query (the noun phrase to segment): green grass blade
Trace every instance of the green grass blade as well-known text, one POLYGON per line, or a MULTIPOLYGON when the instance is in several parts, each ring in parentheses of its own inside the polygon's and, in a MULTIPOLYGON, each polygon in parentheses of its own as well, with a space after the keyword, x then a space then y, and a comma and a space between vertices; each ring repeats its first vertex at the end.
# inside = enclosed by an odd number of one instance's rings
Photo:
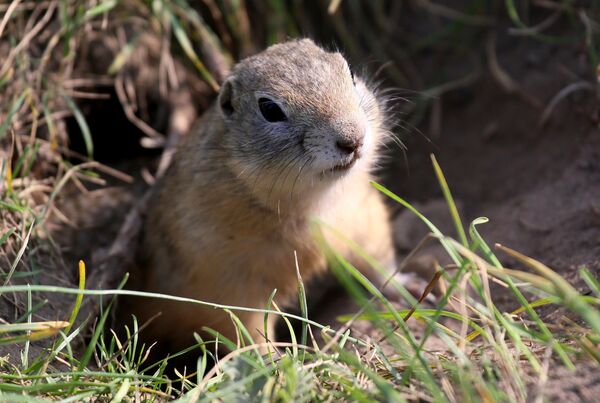
POLYGON ((468 246, 468 242, 462 221, 446 180, 444 175, 434 155, 432 153, 430 156, 434 169, 436 175, 444 196, 449 208, 452 219, 456 229, 458 235, 462 244, 466 247, 468 246))
POLYGON ((2 246, 15 231, 15 228, 11 228, 1 237, 0 238, 0 246, 2 246))
MULTIPOLYGON (((301 311, 302 317, 308 320, 308 310, 306 297, 306 293, 303 281, 301 275, 296 251, 294 251, 295 262, 297 282, 298 293, 299 303, 301 311)), ((307 345, 308 329, 308 325, 306 321, 302 322, 302 326, 301 345, 307 345)))
MULTIPOLYGON (((83 294, 78 294, 72 311, 69 320, 69 325, 66 330, 67 335, 68 334, 74 323, 76 319, 82 303, 83 299, 83 294)), ((80 260, 78 265, 79 277, 79 290, 85 290, 86 272, 86 267, 84 261, 80 260)))
MULTIPOLYGON (((29 242, 30 237, 35 224, 36 223, 31 223, 29 229, 15 258, 13 262, 5 280, 2 286, 5 286, 9 283, 16 268, 24 254, 29 242)), ((2 295, 1 287, 0 289, 0 295, 2 295)))
POLYGON ((105 0, 99 4, 85 11, 84 16, 84 20, 90 20, 101 14, 107 13, 111 10, 118 4, 117 0, 105 0))
POLYGON ((88 125, 86 120, 83 114, 79 108, 72 99, 72 98, 65 93, 62 94, 62 95, 68 107, 71 111, 82 133, 86 149, 87 154, 89 158, 93 158, 93 154, 94 150, 92 137, 91 132, 88 125))
MULTIPOLYGON (((592 274, 588 269, 584 267, 584 268, 580 269, 580 275, 594 293, 599 297, 600 297, 600 283, 592 274)), ((2 244, 1 240, 0 242, 0 246, 2 244)))
POLYGON ((446 251, 452 259, 456 265, 461 265, 461 259, 459 255, 450 247, 444 239, 444 236, 435 225, 415 208, 409 203, 395 194, 385 187, 371 180, 371 185, 388 197, 397 202, 409 210, 425 223, 432 233, 440 238, 440 242, 446 251))
POLYGON ((600 334, 600 312, 587 304, 587 303, 575 289, 565 280, 555 272, 541 263, 516 251, 498 244, 499 248, 541 274, 553 283, 557 290, 565 306, 581 316, 591 327, 597 334, 600 334))
POLYGON ((167 13, 170 22, 173 29, 173 32, 178 42, 186 55, 192 62, 202 77, 216 93, 219 91, 219 85, 198 56, 194 49, 191 41, 178 19, 171 11, 165 7, 163 11, 167 13))
POLYGON ((4 121, 0 125, 0 140, 3 139, 12 123, 12 120, 14 116, 19 110, 23 104, 24 101, 29 91, 25 90, 12 104, 4 121))
MULTIPOLYGON (((83 371, 88 365, 101 335, 104 330, 104 327, 107 319, 115 300, 116 300, 116 294, 111 301, 105 309, 95 327, 94 332, 82 357, 79 364, 78 370, 83 371)), ((118 288, 120 290, 125 284, 127 280, 128 276, 126 276, 120 284, 118 288)), ((81 293, 84 290, 78 289, 81 293)), ((82 293, 77 295, 83 295, 82 293)))

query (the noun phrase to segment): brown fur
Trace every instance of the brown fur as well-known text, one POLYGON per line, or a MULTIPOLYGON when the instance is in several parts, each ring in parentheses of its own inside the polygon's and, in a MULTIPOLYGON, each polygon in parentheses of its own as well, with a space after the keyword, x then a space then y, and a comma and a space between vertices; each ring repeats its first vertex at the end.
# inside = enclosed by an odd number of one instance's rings
MULTIPOLYGON (((295 250, 298 256, 300 271, 305 281, 326 269, 326 261, 311 232, 311 218, 318 218, 350 238, 391 270, 395 264, 387 211, 379 194, 370 185, 370 170, 377 156, 377 147, 383 140, 385 131, 381 104, 361 80, 353 84, 347 64, 340 54, 326 52, 308 39, 277 45, 238 64, 222 87, 219 104, 229 101, 234 113, 228 115, 217 105, 207 111, 195 129, 186 137, 152 201, 144 233, 139 272, 133 275, 134 285, 144 290, 189 297, 211 302, 264 309, 270 293, 277 288, 276 301, 284 305, 296 294, 295 250), (333 165, 349 161, 331 145, 333 140, 365 135, 365 144, 355 165, 341 172, 334 172, 333 165), (277 100, 285 111, 289 121, 279 124, 266 123, 261 116, 255 101, 262 93, 277 100)), ((147 329, 147 338, 168 339, 177 349, 193 342, 191 335, 207 325, 235 341, 236 335, 229 315, 220 310, 157 300, 143 300, 134 311, 142 321, 160 311, 164 314, 147 329)), ((263 314, 238 313, 256 341, 262 341, 263 314)), ((365 262, 353 256, 349 247, 324 230, 327 239, 339 252, 367 274, 369 269, 365 262)))

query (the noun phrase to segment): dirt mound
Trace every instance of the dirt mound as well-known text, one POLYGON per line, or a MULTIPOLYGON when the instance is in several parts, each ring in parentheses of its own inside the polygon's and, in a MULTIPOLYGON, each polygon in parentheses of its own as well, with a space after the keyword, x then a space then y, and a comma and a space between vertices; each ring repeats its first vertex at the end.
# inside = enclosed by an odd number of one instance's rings
MULTIPOLYGON (((490 244, 501 243, 518 249, 524 253, 542 261, 572 281, 577 282, 577 271, 581 266, 600 274, 600 133, 596 120, 598 100, 597 94, 587 91, 562 99, 545 124, 540 124, 543 112, 504 92, 491 76, 484 76, 479 83, 468 90, 470 95, 457 101, 452 93, 441 99, 444 116, 439 136, 427 142, 415 134, 405 139, 407 146, 408 172, 399 161, 385 176, 386 182, 395 192, 410 201, 425 203, 441 199, 441 192, 432 171, 429 153, 434 153, 440 162, 455 198, 461 202, 465 223, 479 216, 488 216, 491 222, 480 229, 490 244)), ((555 65, 557 70, 548 70, 545 81, 534 67, 522 71, 520 77, 535 76, 536 82, 530 93, 542 100, 547 93, 556 94, 569 83, 556 79, 562 64, 555 55, 539 62, 543 65, 555 65)), ((516 57, 510 53, 500 57, 509 66, 516 57)), ((562 56, 565 63, 573 56, 567 54, 562 56)))

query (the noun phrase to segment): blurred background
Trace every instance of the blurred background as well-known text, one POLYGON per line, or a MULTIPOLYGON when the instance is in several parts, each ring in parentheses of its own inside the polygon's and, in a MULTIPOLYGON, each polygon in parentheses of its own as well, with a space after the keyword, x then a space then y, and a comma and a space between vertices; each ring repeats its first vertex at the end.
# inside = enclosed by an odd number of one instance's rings
MULTIPOLYGON (((447 210, 431 165, 430 153, 437 156, 465 220, 484 215, 492 220, 483 231, 491 243, 503 242, 556 268, 567 277, 583 264, 597 274, 600 270, 600 165, 598 59, 600 2, 589 0, 391 0, 252 1, 232 0, 75 0, 0 1, 0 121, 2 258, 7 269, 27 241, 31 247, 12 271, 41 283, 76 284, 76 260, 83 258, 89 263, 94 287, 109 287, 122 278, 137 232, 135 211, 180 138, 216 97, 219 85, 234 61, 292 37, 309 36, 325 47, 341 49, 356 73, 365 77, 394 99, 394 128, 403 145, 390 144, 380 178, 386 186, 421 209, 425 215, 452 234, 447 210), (117 256, 118 263, 106 264, 108 258, 117 256)), ((427 231, 411 216, 393 205, 398 254, 406 254, 427 231)), ((5 318, 22 314, 24 302, 16 298, 1 309, 5 318)), ((51 318, 70 304, 58 298, 45 312, 51 318)))

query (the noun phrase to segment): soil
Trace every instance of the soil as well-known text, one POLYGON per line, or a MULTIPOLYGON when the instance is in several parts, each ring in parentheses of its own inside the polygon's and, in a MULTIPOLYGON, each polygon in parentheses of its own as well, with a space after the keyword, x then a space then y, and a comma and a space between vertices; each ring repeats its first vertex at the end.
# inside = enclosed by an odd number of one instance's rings
MULTIPOLYGON (((490 78, 485 76, 471 90, 472 94, 467 102, 463 99, 457 104, 449 93, 448 100, 442 100, 444 116, 440 137, 431 139, 431 144, 426 144, 417 135, 406 138, 409 173, 399 164, 386 173, 386 181, 393 190, 407 200, 429 204, 441 198, 441 193, 431 167, 429 153, 435 153, 456 200, 460 201, 465 224, 480 216, 489 217, 490 223, 481 227, 482 234, 489 244, 499 243, 509 246, 541 261, 584 289, 576 274, 579 268, 586 267, 597 276, 600 272, 600 135, 597 122, 593 118, 598 112, 597 98, 593 93, 579 94, 578 98, 565 99, 555 111, 547 125, 539 126, 540 112, 512 96, 505 94, 490 78)), ((548 71, 544 81, 536 70, 524 69, 520 75, 532 88, 527 90, 544 100, 535 89, 543 88, 544 93, 556 93, 567 84, 555 79, 559 71, 548 71), (535 80, 528 79, 535 74, 535 80)), ((510 53, 504 56, 507 65, 518 58, 510 53)), ((503 261, 509 266, 515 263, 504 256, 503 261)))

